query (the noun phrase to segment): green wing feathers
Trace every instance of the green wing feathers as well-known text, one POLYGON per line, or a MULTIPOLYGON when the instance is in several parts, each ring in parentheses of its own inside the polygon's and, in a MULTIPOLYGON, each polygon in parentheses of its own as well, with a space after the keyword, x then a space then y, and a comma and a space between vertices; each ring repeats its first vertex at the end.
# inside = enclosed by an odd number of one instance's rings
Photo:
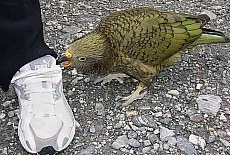
POLYGON ((118 12, 112 15, 107 17, 101 24, 98 30, 106 36, 110 40, 112 47, 112 49, 118 53, 126 55, 133 58, 138 59, 147 64, 156 65, 160 64, 173 55, 179 51, 191 45, 195 45, 200 44, 207 43, 226 42, 230 40, 221 33, 205 29, 202 27, 211 19, 206 15, 192 16, 184 14, 176 13, 165 13, 153 10, 149 8, 137 8, 118 12))

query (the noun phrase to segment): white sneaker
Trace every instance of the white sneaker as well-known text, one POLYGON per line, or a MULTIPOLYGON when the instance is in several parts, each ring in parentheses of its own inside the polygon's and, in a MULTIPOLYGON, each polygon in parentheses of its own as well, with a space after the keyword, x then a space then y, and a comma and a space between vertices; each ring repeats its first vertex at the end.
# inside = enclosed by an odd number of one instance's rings
POLYGON ((18 134, 22 145, 28 152, 32 153, 36 153, 47 147, 53 147, 54 150, 59 151, 63 150, 69 145, 72 140, 75 133, 75 120, 72 112, 69 106, 63 93, 62 78, 62 72, 60 68, 56 63, 55 59, 51 56, 44 56, 29 63, 23 66, 13 77, 12 82, 18 97, 20 107, 19 118, 18 134))

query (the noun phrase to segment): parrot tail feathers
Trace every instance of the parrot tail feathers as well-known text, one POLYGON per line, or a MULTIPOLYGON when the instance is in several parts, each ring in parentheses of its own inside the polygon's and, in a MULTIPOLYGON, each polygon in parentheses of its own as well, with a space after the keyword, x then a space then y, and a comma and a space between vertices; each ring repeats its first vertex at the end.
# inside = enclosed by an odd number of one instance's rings
POLYGON ((201 36, 197 40, 192 43, 192 46, 203 44, 207 44, 220 43, 225 43, 230 42, 230 38, 226 36, 221 32, 209 29, 203 28, 203 31, 201 36))

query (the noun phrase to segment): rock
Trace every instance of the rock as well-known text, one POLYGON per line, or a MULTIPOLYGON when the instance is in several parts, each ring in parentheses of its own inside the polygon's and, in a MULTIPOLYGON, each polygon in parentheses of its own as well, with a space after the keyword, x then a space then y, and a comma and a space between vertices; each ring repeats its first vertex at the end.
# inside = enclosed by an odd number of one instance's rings
POLYGON ((153 114, 155 117, 162 117, 163 115, 163 113, 161 111, 153 114))
POLYGON ((226 116, 222 113, 220 116, 220 120, 226 122, 227 122, 227 120, 226 116))
POLYGON ((0 120, 5 118, 6 114, 5 114, 1 112, 0 113, 0 120))
POLYGON ((79 155, 94 155, 95 154, 95 150, 94 146, 88 146, 88 147, 80 152, 79 155))
POLYGON ((12 102, 10 101, 6 101, 0 105, 2 105, 2 106, 6 108, 6 107, 10 106, 12 102))
POLYGON ((196 89, 199 90, 200 90, 203 85, 198 83, 196 86, 196 89))
POLYGON ((140 147, 140 143, 135 139, 134 138, 128 139, 129 138, 125 135, 121 135, 123 136, 119 136, 115 141, 115 142, 112 143, 112 148, 116 149, 120 149, 121 148, 130 146, 135 147, 135 148, 140 147))
POLYGON ((160 131, 161 130, 158 129, 154 130, 153 134, 154 133, 156 135, 160 133, 160 131))
POLYGON ((157 135, 153 134, 149 134, 151 135, 148 135, 148 138, 153 145, 157 140, 158 142, 158 138, 159 139, 157 135))
POLYGON ((230 142, 227 141, 227 140, 220 138, 221 144, 222 142, 225 147, 230 147, 230 142))
POLYGON ((123 148, 124 147, 128 147, 128 144, 126 143, 128 140, 127 136, 125 135, 121 135, 123 136, 119 136, 112 144, 112 148, 117 149, 123 148))
POLYGON ((200 95, 196 100, 196 101, 198 104, 198 106, 199 110, 204 112, 208 114, 216 115, 220 108, 220 104, 222 101, 222 100, 219 96, 209 95, 200 95))
POLYGON ((134 124, 140 127, 140 126, 144 126, 143 125, 148 127, 157 128, 157 125, 153 116, 151 115, 142 115, 140 116, 135 116, 133 119, 134 124))
POLYGON ((194 115, 190 115, 189 117, 191 121, 196 122, 200 122, 204 120, 204 119, 203 115, 199 114, 192 114, 194 115))
POLYGON ((105 106, 101 103, 96 103, 95 106, 95 108, 97 115, 102 116, 105 114, 104 107, 105 106))
POLYGON ((207 10, 202 11, 200 14, 205 14, 209 16, 211 20, 212 19, 216 19, 217 16, 211 11, 207 10))
POLYGON ((211 6, 211 8, 217 10, 221 10, 223 8, 220 6, 211 6))
POLYGON ((170 90, 166 93, 168 94, 178 96, 179 95, 179 91, 175 90, 170 90))
POLYGON ((160 132, 160 137, 161 141, 168 141, 169 138, 175 135, 174 131, 172 130, 170 130, 164 127, 161 127, 160 132))
POLYGON ((131 146, 136 148, 140 147, 140 144, 136 139, 132 138, 133 139, 128 139, 126 142, 127 144, 131 146))
POLYGON ((126 116, 129 117, 135 116, 139 114, 138 113, 137 111, 126 111, 126 116))
POLYGON ((135 131, 132 131, 128 132, 128 136, 127 134, 128 138, 132 139, 130 138, 136 138, 137 137, 137 133, 135 131))
POLYGON ((181 136, 178 136, 177 139, 177 145, 181 151, 185 152, 187 155, 197 155, 197 152, 194 147, 192 143, 188 141, 185 137, 181 136))
POLYGON ((157 151, 160 147, 161 146, 157 143, 153 144, 154 151, 155 149, 157 151))
POLYGON ((165 150, 169 150, 169 148, 170 148, 168 144, 164 143, 163 146, 164 151, 165 150))
POLYGON ((177 141, 175 137, 169 137, 168 140, 167 144, 170 146, 173 146, 177 144, 177 141))
POLYGON ((9 111, 8 113, 8 117, 11 117, 9 118, 14 117, 15 114, 14 111, 9 111))
POLYGON ((197 145, 202 146, 200 147, 204 150, 206 146, 206 141, 201 137, 191 134, 189 137, 189 141, 194 144, 197 145))
POLYGON ((215 141, 215 139, 216 139, 214 134, 211 134, 208 138, 208 143, 211 143, 215 141))
POLYGON ((90 132, 91 133, 95 133, 96 131, 96 129, 93 125, 92 128, 91 126, 89 130, 90 132))
POLYGON ((145 146, 142 150, 142 154, 147 154, 152 148, 152 146, 147 146, 146 148, 145 146))
POLYGON ((144 142, 144 146, 150 146, 152 144, 150 140, 145 140, 144 142))

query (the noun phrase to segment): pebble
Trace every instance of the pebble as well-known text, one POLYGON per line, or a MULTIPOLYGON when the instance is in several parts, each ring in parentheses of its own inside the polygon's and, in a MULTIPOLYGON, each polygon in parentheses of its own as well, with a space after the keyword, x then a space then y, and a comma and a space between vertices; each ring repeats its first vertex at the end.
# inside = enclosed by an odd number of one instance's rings
MULTIPOLYGON (((77 75, 78 74, 76 69, 73 69, 71 72, 72 75, 77 75)), ((77 78, 79 81, 79 78, 83 79, 83 77, 79 77, 77 78)))
POLYGON ((89 83, 90 81, 90 77, 86 77, 88 78, 84 78, 83 80, 85 83, 89 83))
POLYGON ((164 143, 163 146, 164 151, 165 150, 169 150, 169 148, 170 148, 168 144, 164 143))
POLYGON ((5 102, 1 104, 4 108, 5 108, 11 105, 12 101, 5 101, 5 102))
POLYGON ((226 122, 227 122, 227 120, 226 116, 222 113, 220 116, 220 120, 226 122))
POLYGON ((93 155, 95 152, 95 147, 93 146, 88 146, 87 148, 82 150, 79 154, 80 155, 93 155))
POLYGON ((175 90, 170 90, 166 93, 168 94, 178 96, 179 95, 179 91, 175 90))
POLYGON ((91 126, 89 130, 90 132, 91 133, 95 133, 96 131, 96 129, 93 125, 92 128, 91 126))
POLYGON ((227 141, 227 140, 220 138, 220 140, 223 144, 224 146, 229 147, 230 147, 230 142, 227 141))
POLYGON ((147 146, 146 148, 145 146, 142 150, 142 154, 147 154, 152 148, 152 146, 147 146))
POLYGON ((153 144, 154 151, 155 149, 157 151, 160 147, 161 146, 157 143, 153 144))
POLYGON ((0 112, 0 119, 4 119, 6 115, 5 113, 0 112))
POLYGON ((208 141, 206 142, 211 143, 215 141, 215 139, 216 139, 214 134, 212 134, 208 137, 208 141))
POLYGON ((128 139, 126 135, 121 135, 123 136, 119 136, 112 144, 112 148, 117 149, 123 148, 124 147, 128 147, 128 144, 126 143, 128 139))
POLYGON ((217 16, 212 12, 212 11, 206 10, 203 11, 199 14, 205 14, 209 16, 212 21, 212 19, 216 19, 217 16))
POLYGON ((129 138, 126 142, 127 144, 131 146, 136 148, 140 147, 140 144, 136 139, 132 138, 130 140, 129 138))
POLYGON ((177 141, 175 137, 169 137, 168 140, 167 144, 170 146, 175 146, 177 143, 177 141))
POLYGON ((170 130, 164 127, 161 127, 160 132, 160 137, 161 141, 168 141, 169 138, 175 135, 174 131, 172 130, 170 130))
POLYGON ((138 113, 137 111, 126 111, 126 116, 129 117, 135 116, 139 114, 138 113))
POLYGON ((9 118, 14 117, 15 113, 14 111, 9 111, 8 113, 8 117, 11 117, 9 118))
POLYGON ((127 134, 128 138, 136 138, 137 137, 137 133, 135 131, 132 131, 128 132, 128 136, 127 134))
POLYGON ((178 136, 177 139, 177 145, 181 151, 185 152, 187 155, 197 155, 197 152, 194 147, 192 143, 188 141, 185 137, 181 136, 178 136))
POLYGON ((223 8, 220 6, 212 6, 209 8, 217 10, 221 10, 223 8))
POLYGON ((196 87, 197 90, 200 90, 203 85, 201 84, 197 84, 196 87))
POLYGON ((143 144, 144 142, 144 146, 150 146, 152 144, 150 140, 144 140, 143 144))
POLYGON ((105 114, 104 107, 105 106, 101 103, 96 103, 95 106, 95 108, 97 115, 101 116, 105 114))
POLYGON ((201 137, 197 136, 193 134, 192 133, 189 137, 189 141, 194 144, 197 145, 202 146, 200 147, 204 150, 206 146, 206 141, 201 137))
POLYGON ((161 111, 153 114, 155 117, 162 117, 163 115, 163 113, 161 111))
POLYGON ((196 101, 198 104, 198 106, 199 110, 204 112, 208 114, 216 115, 220 108, 220 104, 222 101, 222 100, 219 96, 209 95, 200 95, 196 100, 196 101))
POLYGON ((189 117, 191 121, 196 122, 201 122, 205 119, 204 118, 202 114, 192 114, 194 115, 190 115, 189 117))
POLYGON ((156 135, 160 133, 160 131, 161 130, 158 129, 154 130, 153 134, 154 133, 156 135))
POLYGON ((140 115, 142 116, 137 116, 133 118, 133 123, 138 126, 143 126, 143 125, 148 127, 157 128, 157 125, 153 116, 151 115, 140 115))
POLYGON ((133 138, 129 139, 128 138, 126 135, 121 135, 123 136, 119 136, 112 144, 112 147, 115 149, 119 149, 121 148, 130 146, 135 148, 140 147, 140 142, 133 138))
POLYGON ((148 138, 153 145, 157 140, 158 142, 158 138, 159 139, 157 135, 153 134, 150 134, 149 133, 148 138))

